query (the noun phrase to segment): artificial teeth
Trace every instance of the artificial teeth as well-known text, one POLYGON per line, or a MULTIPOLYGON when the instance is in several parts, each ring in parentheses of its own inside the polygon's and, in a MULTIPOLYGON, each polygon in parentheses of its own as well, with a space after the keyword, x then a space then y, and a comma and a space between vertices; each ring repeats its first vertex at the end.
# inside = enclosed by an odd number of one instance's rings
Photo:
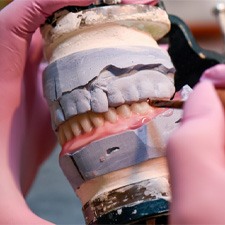
POLYGON ((63 128, 63 124, 59 129, 58 134, 58 138, 60 145, 62 145, 66 142, 66 138, 64 134, 63 128))
POLYGON ((71 140, 73 137, 74 136, 72 131, 71 128, 71 127, 67 121, 65 124, 66 125, 64 125, 62 130, 64 131, 65 136, 67 140, 71 140))
POLYGON ((73 117, 73 118, 69 120, 70 125, 72 130, 74 134, 75 137, 76 135, 76 137, 80 135, 82 133, 82 129, 78 122, 77 122, 75 117, 73 117))
POLYGON ((150 105, 146 102, 142 102, 140 103, 139 103, 141 107, 142 114, 145 114, 149 112, 150 109, 151 111, 151 109, 150 105))
POLYGON ((66 122, 59 127, 58 136, 59 141, 61 145, 65 144, 66 142, 70 140, 74 137, 78 137, 82 134, 91 132, 94 128, 102 127, 106 121, 111 123, 115 123, 117 122, 119 117, 124 119, 127 118, 131 118, 132 114, 143 115, 149 113, 152 109, 147 102, 140 102, 138 103, 134 103, 130 106, 126 104, 120 106, 115 109, 116 108, 109 108, 107 112, 103 113, 100 113, 90 112, 78 115, 71 118, 66 122))
POLYGON ((104 118, 102 114, 98 114, 91 112, 89 113, 89 117, 91 121, 95 127, 99 127, 103 126, 104 122, 104 118))
POLYGON ((115 108, 109 108, 107 112, 103 114, 105 115, 104 116, 105 120, 111 123, 115 123, 118 119, 118 116, 116 111, 115 108))
POLYGON ((119 115, 123 118, 130 118, 131 116, 131 111, 129 106, 125 104, 123 105, 122 105, 118 107, 117 108, 116 110, 119 115))
POLYGON ((93 128, 93 127, 89 118, 87 115, 88 114, 82 114, 77 116, 77 122, 78 120, 82 128, 86 133, 91 132, 91 131, 93 128))
POLYGON ((133 103, 131 106, 131 111, 136 114, 141 115, 143 111, 142 110, 140 103, 133 103))

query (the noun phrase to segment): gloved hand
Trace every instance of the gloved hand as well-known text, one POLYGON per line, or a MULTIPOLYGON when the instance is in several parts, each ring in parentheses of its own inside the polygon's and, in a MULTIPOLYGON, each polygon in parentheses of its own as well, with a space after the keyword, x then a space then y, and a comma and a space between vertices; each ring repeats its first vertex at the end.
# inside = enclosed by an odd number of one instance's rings
MULTIPOLYGON (((55 145, 56 141, 50 125, 49 111, 42 96, 41 81, 41 75, 39 66, 42 59, 42 44, 40 34, 36 31, 39 26, 45 22, 45 19, 58 9, 68 5, 73 5, 82 6, 91 4, 94 0, 15 0, 0 12, 0 25, 1 29, 0 36, 0 66, 1 70, 0 79, 0 94, 1 98, 0 113, 0 146, 1 152, 0 163, 1 167, 0 174, 0 224, 49 224, 33 214, 27 206, 24 197, 30 187, 41 162, 47 157, 55 145)), ((133 1, 127 0, 123 3, 151 3, 151 0, 133 1)))
POLYGON ((27 192, 34 178, 39 166, 54 147, 56 140, 51 128, 50 123, 49 111, 42 96, 41 83, 41 73, 38 74, 39 66, 42 56, 42 46, 40 34, 36 33, 33 37, 34 33, 39 26, 45 22, 46 17, 50 15, 56 10, 67 5, 87 5, 91 3, 91 0, 29 0, 15 0, 3 9, 0 13, 0 25, 1 29, 0 36, 0 66, 1 70, 0 79, 0 94, 1 98, 0 113, 0 146, 1 152, 0 163, 1 167, 0 174, 0 224, 48 224, 48 222, 44 221, 36 216, 29 210, 23 197, 27 192), (32 37, 33 36, 32 44, 30 45, 32 37))
POLYGON ((225 88, 225 65, 218 65, 211 68, 204 73, 199 84, 195 87, 193 92, 190 96, 184 108, 184 113, 181 125, 174 133, 171 137, 168 143, 167 155, 171 179, 172 196, 171 213, 170 220, 171 224, 225 224, 225 215, 224 211, 225 205, 224 197, 225 183, 225 125, 224 108, 213 86, 225 88))

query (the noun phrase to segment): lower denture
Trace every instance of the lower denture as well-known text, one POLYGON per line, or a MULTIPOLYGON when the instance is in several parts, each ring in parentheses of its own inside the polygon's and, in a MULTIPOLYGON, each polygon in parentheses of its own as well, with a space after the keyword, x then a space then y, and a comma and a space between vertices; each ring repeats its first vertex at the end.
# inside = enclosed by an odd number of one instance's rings
MULTIPOLYGON (((155 117, 166 110, 161 108, 146 107, 146 101, 141 103, 135 103, 130 106, 126 105, 118 107, 117 114, 117 118, 112 118, 112 122, 108 122, 111 120, 104 120, 103 116, 100 113, 100 117, 96 115, 96 118, 101 120, 98 126, 93 126, 87 133, 83 130, 81 134, 72 138, 70 136, 66 137, 62 137, 63 133, 60 129, 64 130, 64 135, 66 134, 65 129, 71 129, 69 125, 65 126, 66 125, 60 126, 58 135, 59 139, 61 145, 63 145, 63 149, 61 155, 73 153, 75 151, 80 149, 84 146, 94 141, 105 137, 123 132, 127 130, 136 129, 148 122, 155 117), (140 114, 141 106, 144 111, 140 114), (121 108, 125 108, 122 110, 121 108), (120 108, 122 112, 120 112, 120 108), (129 108, 126 107, 131 107, 129 108)), ((116 109, 110 108, 109 113, 116 109)), ((89 112, 92 116, 96 113, 89 112)), ((105 119, 107 117, 108 111, 105 115, 105 119)), ((115 117, 115 111, 112 115, 115 117)), ((75 119, 72 117, 71 121, 75 119)))

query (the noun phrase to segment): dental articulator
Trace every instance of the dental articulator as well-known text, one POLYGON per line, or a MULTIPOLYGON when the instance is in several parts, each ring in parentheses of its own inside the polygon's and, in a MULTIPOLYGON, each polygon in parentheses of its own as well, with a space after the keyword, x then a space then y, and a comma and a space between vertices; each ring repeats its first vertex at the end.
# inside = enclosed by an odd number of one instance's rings
MULTIPOLYGON (((78 7, 72 6, 66 7, 54 13, 41 28, 45 46, 45 55, 49 64, 45 70, 43 80, 44 95, 48 103, 51 115, 52 126, 62 146, 62 150, 59 158, 60 165, 64 173, 81 202, 83 214, 87 225, 96 224, 167 224, 171 197, 169 185, 169 176, 166 163, 165 154, 166 142, 170 134, 178 126, 178 122, 182 117, 182 108, 192 88, 198 81, 202 73, 208 68, 220 63, 224 63, 225 57, 221 54, 200 48, 187 25, 177 16, 167 14, 162 0, 152 5, 122 5, 120 0, 100 0, 87 7, 78 7), (163 49, 159 45, 167 45, 167 50, 163 49)), ((217 10, 217 15, 221 15, 221 11, 217 10)))

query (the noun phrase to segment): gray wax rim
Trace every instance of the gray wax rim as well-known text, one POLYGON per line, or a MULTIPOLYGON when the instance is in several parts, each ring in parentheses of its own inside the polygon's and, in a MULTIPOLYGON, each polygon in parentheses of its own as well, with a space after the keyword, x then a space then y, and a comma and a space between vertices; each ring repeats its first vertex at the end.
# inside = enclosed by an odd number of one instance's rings
POLYGON ((164 153, 161 149, 155 148, 155 149, 150 147, 147 142, 148 140, 147 127, 145 125, 135 131, 134 130, 130 130, 120 134, 110 136, 106 138, 99 140, 93 142, 77 151, 71 155, 73 161, 78 168, 84 180, 89 180, 102 175, 106 174, 144 162, 152 158, 162 157, 164 153))

